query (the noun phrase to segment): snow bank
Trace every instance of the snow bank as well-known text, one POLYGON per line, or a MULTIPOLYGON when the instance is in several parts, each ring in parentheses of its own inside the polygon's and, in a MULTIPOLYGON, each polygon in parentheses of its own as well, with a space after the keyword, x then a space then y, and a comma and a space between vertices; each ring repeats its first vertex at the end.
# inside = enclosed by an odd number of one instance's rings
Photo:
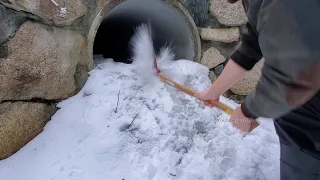
MULTIPOLYGON (((260 180, 274 180, 279 179, 279 146, 272 122, 265 119, 261 120, 262 124, 248 135, 244 136, 232 127, 228 120, 229 116, 219 109, 204 107, 201 102, 161 82, 158 78, 144 75, 149 74, 150 61, 143 66, 138 62, 131 65, 120 63, 116 63, 109 59, 95 62, 100 62, 90 73, 90 77, 82 90, 76 95, 58 104, 59 109, 45 127, 44 131, 13 156, 0 162, 0 180, 147 180, 245 180, 249 179, 260 180)), ((179 60, 170 63, 163 61, 170 58, 170 53, 163 51, 164 59, 159 59, 163 72, 176 81, 198 91, 206 90, 211 83, 208 77, 209 70, 204 66, 187 60, 179 60)), ((153 54, 143 54, 147 44, 141 44, 140 55, 147 59, 153 54)), ((238 106, 234 102, 222 97, 222 101, 233 107, 238 106)))
MULTIPOLYGON (((244 137, 230 126, 230 123, 223 121, 229 117, 218 109, 205 107, 198 101, 156 80, 151 87, 146 85, 136 69, 135 65, 120 64, 109 60, 100 64, 90 72, 90 77, 84 88, 76 95, 60 103, 58 111, 47 125, 42 133, 17 153, 8 159, 0 162, 0 180, 122 180, 165 180, 169 179, 184 180, 213 180, 218 179, 239 180, 244 179, 273 180, 278 179, 279 155, 278 140, 270 121, 263 121, 262 125, 250 134, 244 137), (117 105, 118 93, 119 97, 117 112, 115 112, 117 105)), ((186 60, 179 60, 166 67, 176 74, 180 74, 178 81, 198 91, 206 89, 211 84, 207 76, 209 70, 202 65, 186 60)), ((224 98, 224 101, 235 107, 235 103, 224 98)))

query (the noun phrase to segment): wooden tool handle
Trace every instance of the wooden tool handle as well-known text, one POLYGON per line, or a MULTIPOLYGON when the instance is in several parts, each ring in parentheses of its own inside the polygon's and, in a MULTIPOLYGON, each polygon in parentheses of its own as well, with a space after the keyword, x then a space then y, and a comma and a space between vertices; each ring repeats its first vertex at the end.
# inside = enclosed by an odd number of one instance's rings
POLYGON ((256 128, 260 125, 256 120, 253 120, 250 125, 250 128, 248 132, 250 132, 256 128))
POLYGON ((170 79, 162 73, 159 73, 160 78, 169 85, 174 87, 178 89, 191 96, 193 96, 197 93, 196 92, 176 82, 170 79))
MULTIPOLYGON (((161 80, 165 82, 167 84, 178 89, 183 92, 189 95, 195 97, 193 96, 197 93, 195 91, 184 86, 172 80, 166 76, 162 73, 160 71, 159 75, 161 80)), ((216 101, 215 106, 226 112, 227 114, 232 115, 233 111, 233 109, 224 104, 220 102, 216 101)), ((255 119, 251 124, 249 131, 250 132, 254 129, 259 126, 259 124, 255 119)))
MULTIPOLYGON (((170 79, 162 73, 159 73, 161 80, 162 80, 168 84, 182 91, 187 94, 190 94, 188 95, 195 97, 193 96, 197 93, 195 91, 188 88, 170 79)), ((232 115, 233 109, 229 107, 228 106, 223 104, 220 102, 216 101, 215 104, 215 106, 223 110, 230 115, 232 115)))

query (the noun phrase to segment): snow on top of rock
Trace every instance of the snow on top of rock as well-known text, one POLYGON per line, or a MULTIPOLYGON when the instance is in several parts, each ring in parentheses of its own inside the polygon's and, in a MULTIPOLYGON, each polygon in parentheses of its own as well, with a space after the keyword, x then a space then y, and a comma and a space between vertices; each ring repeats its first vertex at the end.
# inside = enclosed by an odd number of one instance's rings
POLYGON ((67 13, 67 9, 63 7, 61 7, 60 10, 60 17, 66 17, 67 13))

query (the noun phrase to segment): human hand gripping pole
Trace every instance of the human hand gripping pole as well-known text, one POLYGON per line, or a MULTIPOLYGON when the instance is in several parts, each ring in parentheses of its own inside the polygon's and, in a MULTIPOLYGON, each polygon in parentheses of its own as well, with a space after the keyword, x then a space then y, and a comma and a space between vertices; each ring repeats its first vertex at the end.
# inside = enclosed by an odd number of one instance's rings
MULTIPOLYGON (((171 86, 191 96, 195 97, 196 92, 195 91, 180 84, 167 77, 166 75, 161 72, 157 65, 157 62, 155 57, 154 62, 154 67, 156 71, 156 72, 162 81, 171 86)), ((233 114, 234 110, 228 106, 218 101, 214 101, 214 106, 222 110, 231 116, 233 114)), ((250 132, 260 125, 259 124, 256 120, 253 120, 250 125, 248 132, 250 132)), ((209 102, 212 104, 212 101, 209 102)))

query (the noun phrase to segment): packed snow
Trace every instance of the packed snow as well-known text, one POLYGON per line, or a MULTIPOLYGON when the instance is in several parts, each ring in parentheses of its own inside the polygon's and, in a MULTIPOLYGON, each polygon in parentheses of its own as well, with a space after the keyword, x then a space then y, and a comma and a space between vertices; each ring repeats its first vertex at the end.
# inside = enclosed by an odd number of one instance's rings
MULTIPOLYGON (((279 179, 279 145, 272 121, 268 119, 259 119, 261 125, 246 136, 233 128, 228 120, 229 116, 219 109, 206 107, 198 100, 162 82, 155 76, 146 79, 146 73, 149 69, 143 72, 139 63, 127 64, 112 61, 112 59, 101 59, 90 73, 90 77, 80 92, 74 96, 59 103, 59 109, 45 127, 43 132, 10 158, 0 161, 0 180, 250 180, 274 180, 279 179)), ((208 76, 209 70, 201 64, 187 60, 180 59, 167 64, 163 70, 174 80, 198 92, 206 89, 212 84, 208 76)), ((239 105, 231 100, 221 97, 221 102, 225 103, 234 108, 239 105)))
POLYGON ((67 9, 65 7, 61 7, 60 9, 59 16, 64 18, 65 17, 67 16, 67 9))

